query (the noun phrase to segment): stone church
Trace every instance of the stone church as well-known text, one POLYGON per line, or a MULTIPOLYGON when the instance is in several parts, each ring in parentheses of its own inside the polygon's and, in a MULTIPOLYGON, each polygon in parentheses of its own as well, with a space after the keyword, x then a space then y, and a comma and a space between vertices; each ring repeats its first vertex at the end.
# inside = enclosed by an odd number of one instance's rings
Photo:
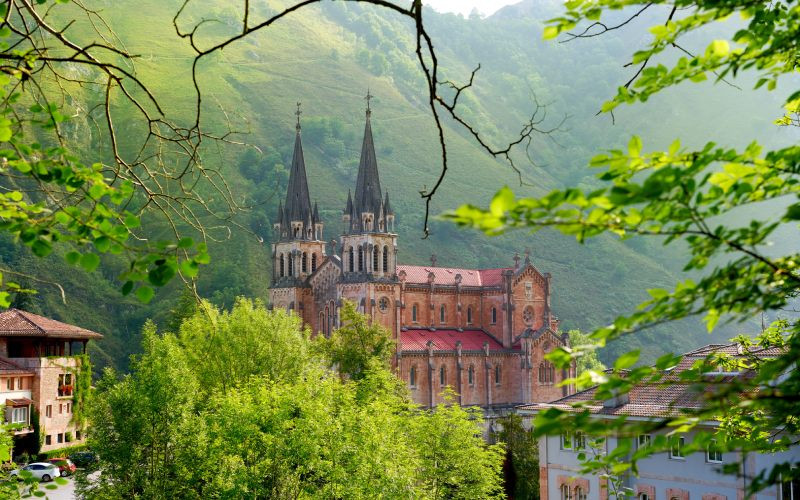
POLYGON ((360 311, 392 332, 397 349, 394 367, 409 388, 416 403, 431 407, 441 402, 445 387, 452 387, 460 404, 496 408, 559 399, 573 390, 558 383, 574 374, 567 370, 557 370, 543 356, 553 348, 569 344, 568 334, 559 332, 559 322, 550 308, 551 276, 538 270, 528 259, 515 258, 512 266, 476 270, 437 264, 434 256, 430 265, 398 264, 398 236, 394 231, 395 217, 387 192, 382 191, 372 133, 369 103, 355 189, 349 193, 343 213, 344 229, 339 238, 326 243, 317 204, 311 202, 302 148, 299 106, 293 157, 285 202, 279 206, 272 247, 273 271, 270 289, 270 304, 295 312, 315 334, 329 335, 339 324, 339 311, 345 299, 354 302, 360 311))

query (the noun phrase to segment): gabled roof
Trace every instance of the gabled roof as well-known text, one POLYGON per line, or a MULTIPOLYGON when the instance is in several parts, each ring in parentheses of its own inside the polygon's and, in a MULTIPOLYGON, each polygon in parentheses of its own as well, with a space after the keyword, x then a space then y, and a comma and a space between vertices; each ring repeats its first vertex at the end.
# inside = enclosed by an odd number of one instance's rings
POLYGON ((428 274, 433 272, 435 276, 434 284, 439 285, 456 285, 455 278, 457 274, 461 274, 461 286, 496 286, 502 284, 502 273, 513 268, 472 269, 444 267, 406 265, 397 265, 397 273, 406 272, 406 283, 428 284, 428 274))
MULTIPOLYGON (((664 372, 662 379, 654 383, 640 383, 634 386, 628 394, 628 401, 613 407, 607 407, 595 400, 596 386, 549 403, 536 403, 520 407, 520 409, 535 411, 553 407, 568 411, 580 411, 575 405, 580 405, 594 414, 616 416, 624 415, 638 417, 655 417, 676 416, 687 410, 697 410, 703 408, 703 400, 708 394, 699 391, 696 385, 679 382, 679 373, 690 368, 699 360, 705 359, 709 354, 722 353, 737 357, 741 355, 739 344, 711 344, 684 354, 678 365, 664 372)), ((757 357, 770 358, 782 354, 780 349, 772 348, 754 352, 757 357)), ((720 374, 724 380, 731 380, 737 377, 752 377, 752 372, 720 374)), ((703 388, 705 392, 712 388, 703 388)))
POLYGON ((0 313, 0 337, 8 336, 46 337, 59 338, 86 339, 98 339, 104 337, 100 334, 77 326, 68 324, 31 313, 12 308, 0 313))
POLYGON ((493 337, 484 331, 479 329, 459 331, 455 329, 439 329, 433 330, 420 328, 418 329, 410 329, 400 332, 400 344, 403 351, 426 351, 428 342, 433 341, 433 351, 454 351, 456 347, 456 342, 461 341, 463 350, 483 350, 484 342, 488 343, 490 351, 504 350, 503 346, 493 337))

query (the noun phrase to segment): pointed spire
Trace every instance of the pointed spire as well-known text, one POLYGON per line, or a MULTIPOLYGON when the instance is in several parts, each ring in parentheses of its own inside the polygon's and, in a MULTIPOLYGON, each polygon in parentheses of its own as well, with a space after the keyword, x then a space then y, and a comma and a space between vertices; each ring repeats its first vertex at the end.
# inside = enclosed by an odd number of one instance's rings
POLYGON ((351 192, 352 191, 348 190, 348 196, 345 209, 344 212, 345 215, 352 216, 353 214, 353 204, 351 192))
POLYGON ((385 198, 383 206, 384 210, 384 215, 386 216, 390 215, 394 215, 390 205, 389 198, 388 189, 385 194, 385 198))
POLYGON ((367 103, 365 131, 363 140, 355 193, 354 207, 357 213, 369 212, 377 215, 381 202, 381 190, 376 156, 370 121, 371 111, 369 105, 369 101, 373 96, 368 92, 366 99, 367 103))
POLYGON ((315 201, 314 203, 313 214, 312 218, 314 223, 320 223, 321 221, 319 214, 317 202, 315 201))
POLYGON ((298 121, 295 144, 285 204, 285 212, 289 222, 294 221, 299 221, 306 222, 311 215, 311 206, 302 146, 299 122, 300 111, 298 102, 298 108, 297 113, 298 121))

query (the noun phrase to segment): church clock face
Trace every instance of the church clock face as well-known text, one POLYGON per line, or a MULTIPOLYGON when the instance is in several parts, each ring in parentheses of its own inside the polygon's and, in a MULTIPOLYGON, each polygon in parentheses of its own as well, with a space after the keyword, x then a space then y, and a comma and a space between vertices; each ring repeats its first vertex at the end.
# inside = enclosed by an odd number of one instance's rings
POLYGON ((378 303, 379 310, 383 313, 384 313, 388 312, 390 304, 389 298, 385 297, 381 297, 378 303))

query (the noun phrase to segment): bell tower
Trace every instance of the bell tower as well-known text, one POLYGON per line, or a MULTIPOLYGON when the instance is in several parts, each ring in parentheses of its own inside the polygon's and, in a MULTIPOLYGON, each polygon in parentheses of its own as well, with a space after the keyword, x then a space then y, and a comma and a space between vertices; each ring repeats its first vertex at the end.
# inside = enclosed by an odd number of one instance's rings
POLYGON ((388 192, 382 193, 371 125, 371 115, 370 100, 374 97, 367 92, 366 121, 355 191, 349 192, 346 206, 343 212, 344 231, 340 238, 342 271, 341 296, 356 303, 361 311, 393 331, 395 336, 399 330, 400 306, 399 283, 397 277, 397 235, 394 231, 395 215, 389 201, 388 192))
POLYGON ((322 262, 325 256, 325 242, 323 236, 323 223, 319 214, 317 204, 311 205, 301 139, 300 110, 301 105, 298 101, 296 114, 297 118, 294 150, 285 202, 279 205, 277 220, 273 223, 273 241, 272 248, 273 270, 270 288, 270 303, 274 306, 294 310, 306 320, 306 316, 313 319, 312 311, 306 311, 306 306, 311 294, 307 279, 322 262))

